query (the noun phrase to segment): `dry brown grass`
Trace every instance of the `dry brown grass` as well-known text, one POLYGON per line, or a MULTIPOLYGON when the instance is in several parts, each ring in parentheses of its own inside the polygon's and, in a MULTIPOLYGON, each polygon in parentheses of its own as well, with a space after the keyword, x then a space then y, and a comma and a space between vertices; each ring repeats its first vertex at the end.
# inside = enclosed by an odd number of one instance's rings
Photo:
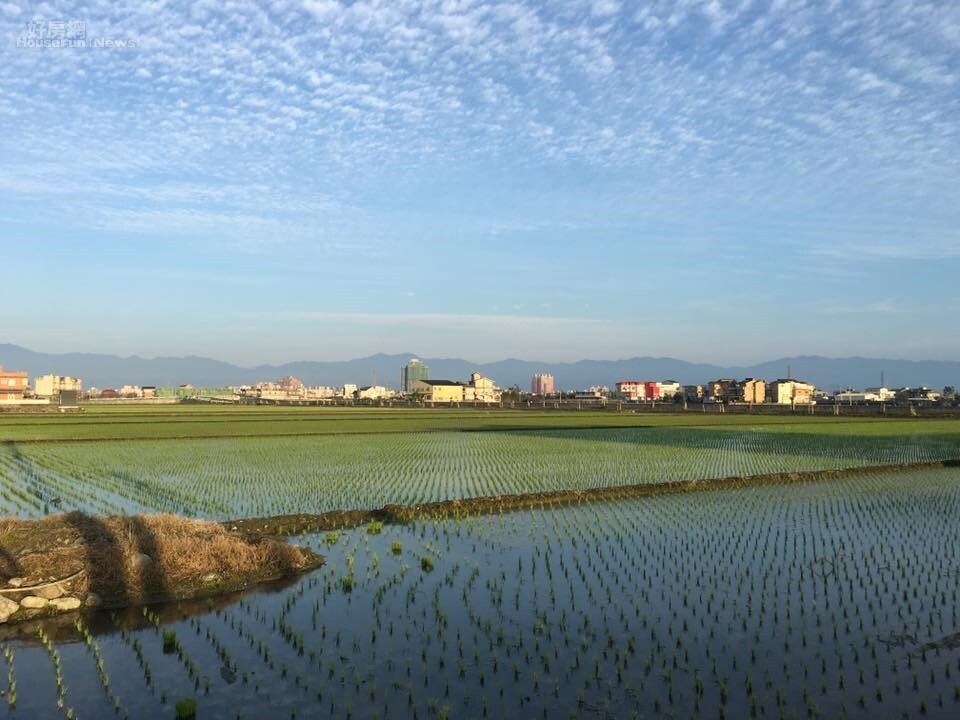
POLYGON ((228 531, 218 523, 183 518, 172 515, 125 516, 98 518, 75 512, 32 521, 9 519, 0 520, 0 571, 5 577, 20 576, 29 584, 66 577, 81 569, 85 571, 73 584, 72 591, 81 594, 96 592, 109 604, 118 605, 154 599, 191 597, 221 589, 231 590, 259 580, 288 576, 317 565, 320 559, 308 551, 280 540, 228 531), (141 554, 149 556, 150 562, 140 563, 137 559, 141 554))

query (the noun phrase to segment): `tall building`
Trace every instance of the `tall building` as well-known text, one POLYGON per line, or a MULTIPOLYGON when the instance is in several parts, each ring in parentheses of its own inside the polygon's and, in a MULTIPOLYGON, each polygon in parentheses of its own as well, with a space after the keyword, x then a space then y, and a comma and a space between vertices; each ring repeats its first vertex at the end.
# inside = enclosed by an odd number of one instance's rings
POLYGON ((414 386, 417 381, 423 381, 428 379, 429 368, 420 359, 413 358, 401 368, 401 388, 404 393, 409 393, 414 391, 414 386))
POLYGON ((531 382, 531 394, 545 396, 554 393, 554 379, 551 373, 541 373, 533 375, 531 382))

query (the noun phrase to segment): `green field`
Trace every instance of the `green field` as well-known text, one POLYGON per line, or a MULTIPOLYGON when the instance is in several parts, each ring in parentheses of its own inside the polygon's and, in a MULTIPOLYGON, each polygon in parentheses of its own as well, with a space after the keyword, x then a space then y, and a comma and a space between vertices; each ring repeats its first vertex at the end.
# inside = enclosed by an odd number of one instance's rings
POLYGON ((97 513, 164 512, 219 518, 378 507, 388 503, 407 504, 456 498, 799 471, 936 461, 960 458, 960 421, 823 418, 802 416, 755 417, 740 415, 639 415, 631 413, 207 407, 201 405, 104 409, 69 416, 49 415, 5 417, 0 422, 0 512, 28 517, 74 508, 97 513))

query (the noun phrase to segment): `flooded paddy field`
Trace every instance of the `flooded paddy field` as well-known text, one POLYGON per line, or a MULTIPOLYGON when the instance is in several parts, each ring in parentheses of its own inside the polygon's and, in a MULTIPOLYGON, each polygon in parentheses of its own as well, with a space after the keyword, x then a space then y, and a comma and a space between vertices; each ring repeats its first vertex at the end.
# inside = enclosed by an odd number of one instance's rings
MULTIPOLYGON (((738 418, 726 425, 672 426, 678 418, 669 415, 650 427, 599 427, 575 429, 551 426, 570 417, 540 419, 542 427, 477 432, 407 431, 406 420, 378 421, 382 431, 290 437, 266 434, 251 437, 164 439, 163 427, 188 421, 140 423, 140 440, 41 440, 0 442, 0 514, 30 517, 74 509, 96 514, 163 512, 214 519, 372 508, 505 494, 533 493, 764 474, 939 461, 960 458, 960 424, 956 421, 834 421, 817 418, 786 423, 783 418, 755 420, 738 418)), ((231 428, 255 422, 235 420, 231 428)))
POLYGON ((283 588, 264 589, 221 604, 170 606, 117 614, 102 613, 3 630, 0 718, 173 718, 178 700, 195 700, 197 717, 285 718, 714 717, 955 717, 960 710, 960 628, 957 613, 960 469, 875 474, 824 482, 718 490, 401 525, 376 525, 297 538, 327 555, 327 565, 283 588))

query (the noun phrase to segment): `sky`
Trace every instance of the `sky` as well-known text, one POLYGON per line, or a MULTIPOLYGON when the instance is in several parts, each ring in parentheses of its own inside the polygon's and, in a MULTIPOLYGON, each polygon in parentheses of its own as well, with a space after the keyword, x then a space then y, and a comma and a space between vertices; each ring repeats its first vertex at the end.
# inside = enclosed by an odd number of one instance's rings
POLYGON ((501 2, 384 0, 47 2, 0 1, 0 340, 47 352, 85 351, 147 356, 202 355, 244 364, 349 358, 392 351, 487 361, 509 357, 551 361, 650 355, 733 364, 804 354, 960 360, 960 6, 956 2, 719 0, 501 2))

